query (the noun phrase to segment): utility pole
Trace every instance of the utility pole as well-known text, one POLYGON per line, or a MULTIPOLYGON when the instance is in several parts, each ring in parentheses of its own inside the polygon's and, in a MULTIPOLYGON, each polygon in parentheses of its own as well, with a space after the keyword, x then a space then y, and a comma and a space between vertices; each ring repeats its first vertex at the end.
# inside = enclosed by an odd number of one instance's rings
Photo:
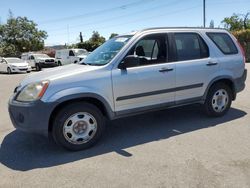
POLYGON ((67 32, 68 44, 69 46, 69 39, 70 41, 69 32, 69 25, 67 25, 67 32))
POLYGON ((203 26, 205 29, 206 25, 206 0, 203 0, 203 26))

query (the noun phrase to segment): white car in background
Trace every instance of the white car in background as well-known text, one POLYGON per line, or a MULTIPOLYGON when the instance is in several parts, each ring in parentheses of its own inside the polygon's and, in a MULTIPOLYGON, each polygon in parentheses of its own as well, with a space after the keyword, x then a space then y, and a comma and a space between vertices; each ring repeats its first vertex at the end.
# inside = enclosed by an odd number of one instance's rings
POLYGON ((77 63, 86 58, 89 53, 86 49, 64 49, 60 50, 57 50, 55 56, 56 61, 59 66, 73 63, 77 63))
POLYGON ((0 61, 0 71, 3 72, 7 72, 8 74, 15 73, 23 73, 30 72, 31 70, 31 66, 29 66, 29 64, 23 60, 22 60, 19 58, 10 57, 8 58, 2 58, 0 61))

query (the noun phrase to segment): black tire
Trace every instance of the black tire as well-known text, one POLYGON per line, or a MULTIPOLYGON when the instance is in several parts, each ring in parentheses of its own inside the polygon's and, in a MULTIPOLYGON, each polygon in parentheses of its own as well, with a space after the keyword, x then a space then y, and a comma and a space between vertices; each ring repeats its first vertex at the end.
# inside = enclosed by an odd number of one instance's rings
POLYGON ((61 62, 59 60, 58 62, 58 66, 62 66, 61 62))
MULTIPOLYGON (((208 92, 204 105, 204 108, 207 115, 213 117, 219 117, 225 115, 228 111, 230 109, 232 101, 232 92, 231 88, 227 85, 223 83, 217 83, 213 85, 212 85, 208 92), (224 90, 224 94, 226 92, 228 97, 227 98, 227 102, 221 110, 222 111, 216 111, 216 110, 213 106, 213 105, 215 102, 215 100, 213 100, 214 95, 217 93, 218 93, 219 90, 224 90)), ((218 107, 217 109, 218 110, 218 107)))
POLYGON ((52 131, 52 135, 56 143, 61 146, 69 150, 73 151, 77 151, 81 150, 86 149, 92 146, 99 140, 103 133, 105 129, 105 119, 102 113, 96 106, 89 103, 83 102, 78 102, 66 106, 60 110, 57 114, 53 123, 52 131), (64 125, 70 117, 74 114, 78 113, 79 112, 85 112, 91 114, 95 119, 97 123, 97 128, 95 133, 93 137, 87 142, 79 144, 70 143, 64 135, 64 125))
POLYGON ((9 66, 7 69, 7 73, 10 74, 13 72, 11 70, 9 66))
POLYGON ((37 63, 35 67, 36 67, 36 71, 40 71, 41 69, 40 65, 37 63))
POLYGON ((27 73, 30 73, 32 71, 27 71, 27 73))
POLYGON ((74 61, 74 64, 78 63, 78 61, 74 61))

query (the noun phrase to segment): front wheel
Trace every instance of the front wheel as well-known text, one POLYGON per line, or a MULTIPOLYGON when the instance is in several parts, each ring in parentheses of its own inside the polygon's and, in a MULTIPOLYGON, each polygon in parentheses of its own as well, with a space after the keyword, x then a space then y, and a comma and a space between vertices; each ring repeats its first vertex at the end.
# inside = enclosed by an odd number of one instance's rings
POLYGON ((94 145, 99 139, 103 133, 105 129, 105 119, 103 115, 99 109, 95 106, 89 103, 81 102, 77 102, 79 103, 74 103, 67 106, 62 109, 56 116, 53 125, 52 133, 53 137, 57 144, 58 144, 69 150, 77 151, 81 150, 86 149, 94 145))
POLYGON ((35 67, 36 67, 36 71, 40 71, 41 69, 40 65, 37 63, 35 67))
POLYGON ((10 74, 13 72, 11 70, 9 66, 7 69, 7 73, 10 74))
POLYGON ((205 110, 208 115, 211 116, 217 117, 222 116, 225 114, 226 114, 230 107, 232 102, 232 91, 229 86, 223 83, 217 83, 210 88, 204 105, 205 105, 205 110))

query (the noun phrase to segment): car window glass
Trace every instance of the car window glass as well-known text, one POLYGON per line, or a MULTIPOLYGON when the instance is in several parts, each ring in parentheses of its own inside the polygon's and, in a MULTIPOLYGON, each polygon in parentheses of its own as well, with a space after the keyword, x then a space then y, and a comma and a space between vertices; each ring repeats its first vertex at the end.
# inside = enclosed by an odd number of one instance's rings
POLYGON ((69 52, 69 56, 74 56, 74 53, 71 49, 69 52))
POLYGON ((35 59, 34 56, 30 56, 30 59, 33 60, 35 59))
POLYGON ((209 56, 209 51, 207 46, 203 40, 198 34, 192 33, 175 33, 174 36, 175 45, 176 45, 177 60, 180 61, 188 60, 205 58, 209 56))
POLYGON ((137 55, 139 58, 139 65, 141 66, 167 62, 167 57, 166 36, 165 34, 155 34, 157 35, 153 35, 147 36, 138 41, 135 46, 132 47, 130 51, 127 55, 137 55))
POLYGON ((224 33, 210 33, 208 32, 207 34, 208 36, 216 45, 224 54, 237 54, 238 52, 238 51, 234 43, 228 34, 224 33))

